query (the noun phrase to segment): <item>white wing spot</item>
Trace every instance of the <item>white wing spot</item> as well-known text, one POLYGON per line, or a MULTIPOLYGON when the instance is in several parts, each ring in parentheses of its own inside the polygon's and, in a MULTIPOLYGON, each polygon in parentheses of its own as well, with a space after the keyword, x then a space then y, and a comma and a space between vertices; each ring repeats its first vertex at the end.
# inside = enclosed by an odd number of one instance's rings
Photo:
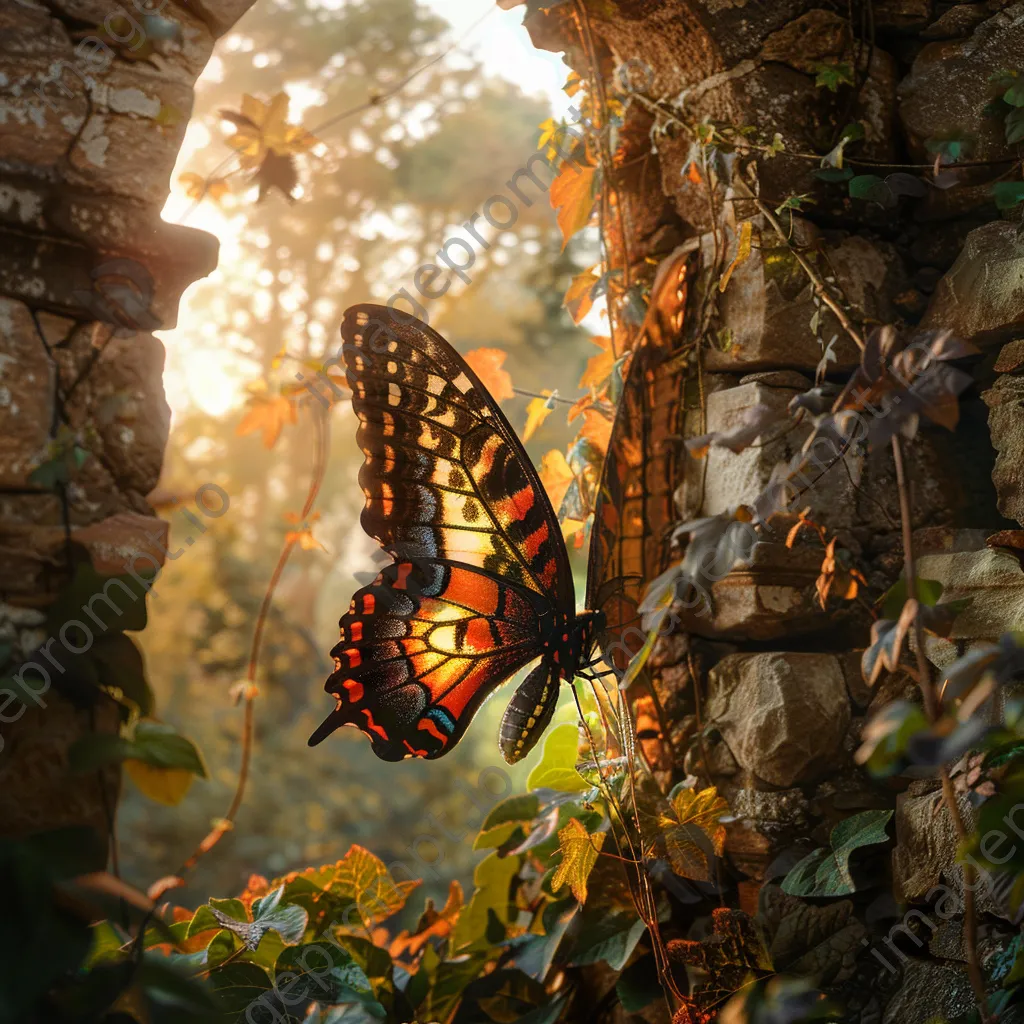
POLYGON ((452 382, 457 389, 463 394, 467 394, 471 390, 472 386, 466 374, 462 372, 452 382))

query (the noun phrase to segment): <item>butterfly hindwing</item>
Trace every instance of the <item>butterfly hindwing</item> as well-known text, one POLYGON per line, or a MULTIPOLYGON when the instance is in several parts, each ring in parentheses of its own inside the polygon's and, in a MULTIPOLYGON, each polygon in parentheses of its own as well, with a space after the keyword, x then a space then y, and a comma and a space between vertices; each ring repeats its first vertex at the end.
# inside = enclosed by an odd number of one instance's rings
POLYGON ((361 524, 394 559, 373 584, 357 592, 340 624, 341 640, 333 652, 337 667, 325 686, 338 700, 337 707, 309 741, 315 744, 342 724, 355 724, 369 737, 378 756, 392 761, 408 756, 438 757, 452 747, 487 694, 514 672, 542 654, 574 609, 572 576, 557 520, 531 463, 511 427, 468 365, 441 337, 420 321, 401 322, 385 307, 362 305, 348 309, 342 327, 345 361, 359 427, 357 438, 366 458, 358 476, 366 499, 361 524))

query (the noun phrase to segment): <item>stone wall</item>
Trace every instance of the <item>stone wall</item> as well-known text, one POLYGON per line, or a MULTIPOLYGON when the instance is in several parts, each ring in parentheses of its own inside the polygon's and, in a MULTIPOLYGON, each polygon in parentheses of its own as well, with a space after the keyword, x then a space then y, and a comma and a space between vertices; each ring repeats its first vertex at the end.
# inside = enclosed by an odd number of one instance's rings
MULTIPOLYGON (((991 75, 1024 69, 1024 3, 884 0, 851 6, 819 0, 624 0, 616 5, 587 5, 589 28, 606 72, 639 57, 651 68, 645 95, 685 122, 755 128, 754 139, 783 134, 787 149, 775 155, 746 154, 718 179, 714 205, 686 172, 694 138, 656 115, 650 103, 628 103, 615 180, 624 223, 605 222, 613 266, 657 264, 667 230, 680 240, 697 239, 703 260, 709 259, 714 210, 727 209, 727 246, 734 253, 737 222, 752 219, 754 247, 717 303, 716 335, 727 344, 704 344, 701 357, 704 409, 686 392, 688 437, 735 427, 757 403, 780 409, 812 384, 824 340, 838 336, 829 377, 842 382, 859 355, 827 309, 812 329, 816 294, 784 242, 735 181, 754 182, 769 208, 801 193, 807 199, 787 226, 793 246, 818 254, 857 322, 947 328, 981 349, 957 434, 925 427, 909 449, 913 520, 922 576, 943 582, 947 599, 974 597, 947 641, 936 641, 927 651, 936 665, 946 664, 972 643, 1024 624, 1024 576, 1019 559, 1024 513, 1024 344, 1024 250, 1016 213, 1002 219, 990 183, 1019 159, 1018 147, 1006 144, 1002 124, 982 112, 994 94, 991 75), (959 170, 956 188, 929 187, 890 209, 854 199, 814 175, 819 165, 796 154, 826 152, 851 120, 866 126, 861 159, 913 164, 936 159, 928 143, 964 134, 970 160, 994 163, 959 170), (834 92, 815 85, 816 68, 828 61, 848 61, 856 71, 857 85, 834 92)), ((896 898, 919 904, 934 881, 958 872, 950 823, 936 818, 934 786, 876 783, 853 763, 861 729, 871 713, 895 697, 917 698, 913 684, 890 682, 870 690, 860 676, 858 651, 868 644, 869 615, 861 606, 834 600, 823 611, 813 591, 823 552, 813 533, 790 550, 783 543, 793 518, 780 517, 755 550, 753 562, 713 585, 714 614, 681 618, 689 635, 663 639, 652 660, 660 702, 670 717, 674 749, 692 749, 676 772, 693 771, 725 793, 738 820, 729 826, 728 858, 748 879, 739 890, 749 908, 761 884, 778 874, 775 857, 798 841, 827 846, 830 827, 856 809, 897 809, 891 883, 896 898), (695 754, 697 725, 704 725, 705 748, 695 754)), ((876 595, 892 584, 903 568, 899 510, 891 454, 851 453, 798 502, 850 553, 876 595)), ((869 973, 856 1000, 862 1020, 919 1024, 972 1004, 959 941, 937 966, 923 950, 910 959, 899 989, 869 973)), ((716 514, 752 500, 807 436, 798 431, 740 453, 712 448, 706 469, 692 461, 676 493, 681 521, 716 514)), ((526 17, 536 46, 561 51, 585 80, 593 74, 578 21, 566 4, 526 17)))
MULTIPOLYGON (((255 0, 44 0, 8 0, 0 6, 0 547, 0 637, 15 667, 45 636, 41 613, 69 579, 69 556, 82 549, 102 574, 122 573, 133 550, 160 550, 167 528, 146 502, 160 474, 170 419, 162 384, 164 350, 151 331, 173 327, 182 290, 216 266, 217 241, 204 232, 163 223, 159 215, 192 106, 193 86, 219 38, 255 0), (75 444, 82 453, 65 483, 29 480, 33 470, 75 444)), ((45 704, 3 726, 5 747, 0 754, 0 830, 11 835, 58 824, 89 822, 107 832, 109 810, 95 779, 68 780, 67 749, 85 730, 118 728, 114 708, 74 702, 56 680, 45 704)))

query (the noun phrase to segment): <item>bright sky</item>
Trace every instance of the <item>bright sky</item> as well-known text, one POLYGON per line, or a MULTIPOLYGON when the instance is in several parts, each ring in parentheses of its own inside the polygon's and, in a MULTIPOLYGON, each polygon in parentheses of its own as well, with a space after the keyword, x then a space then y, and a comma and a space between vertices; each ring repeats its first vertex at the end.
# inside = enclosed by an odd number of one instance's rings
MULTIPOLYGON (((464 39, 459 50, 479 60, 491 75, 505 78, 519 85, 526 93, 547 97, 554 111, 561 115, 570 102, 561 89, 568 72, 559 55, 534 49, 522 21, 525 6, 503 12, 492 0, 421 0, 453 26, 453 38, 464 39), (467 35, 469 29, 491 5, 491 13, 467 35)), ((194 303, 195 285, 184 294, 177 329, 158 333, 167 348, 165 385, 172 410, 182 410, 194 404, 213 416, 223 414, 241 401, 250 369, 240 364, 228 347, 218 344, 216 328, 194 303)), ((201 123, 190 124, 172 180, 172 192, 162 214, 167 221, 185 223, 216 235, 221 241, 220 266, 237 265, 244 257, 237 243, 245 215, 238 209, 226 212, 207 200, 195 207, 183 194, 178 178, 188 167, 196 151, 208 145, 221 145, 201 123)), ((307 90, 290 89, 293 120, 311 100, 307 90)), ((205 74, 218 74, 216 57, 205 74)), ((218 271, 205 280, 217 282, 218 271)), ((267 92, 276 91, 273 83, 268 83, 267 92)), ((326 112, 309 119, 324 119, 326 112)))

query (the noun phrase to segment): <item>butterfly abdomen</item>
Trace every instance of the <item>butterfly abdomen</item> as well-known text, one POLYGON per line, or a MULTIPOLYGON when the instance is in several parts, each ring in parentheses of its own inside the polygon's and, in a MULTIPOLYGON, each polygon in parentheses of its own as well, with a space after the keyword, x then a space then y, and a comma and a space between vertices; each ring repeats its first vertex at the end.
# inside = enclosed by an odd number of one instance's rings
POLYGON ((554 714, 558 699, 560 672, 552 662, 546 658, 532 670, 515 692, 503 715, 499 732, 499 748, 506 763, 514 764, 523 759, 533 748, 554 714))

